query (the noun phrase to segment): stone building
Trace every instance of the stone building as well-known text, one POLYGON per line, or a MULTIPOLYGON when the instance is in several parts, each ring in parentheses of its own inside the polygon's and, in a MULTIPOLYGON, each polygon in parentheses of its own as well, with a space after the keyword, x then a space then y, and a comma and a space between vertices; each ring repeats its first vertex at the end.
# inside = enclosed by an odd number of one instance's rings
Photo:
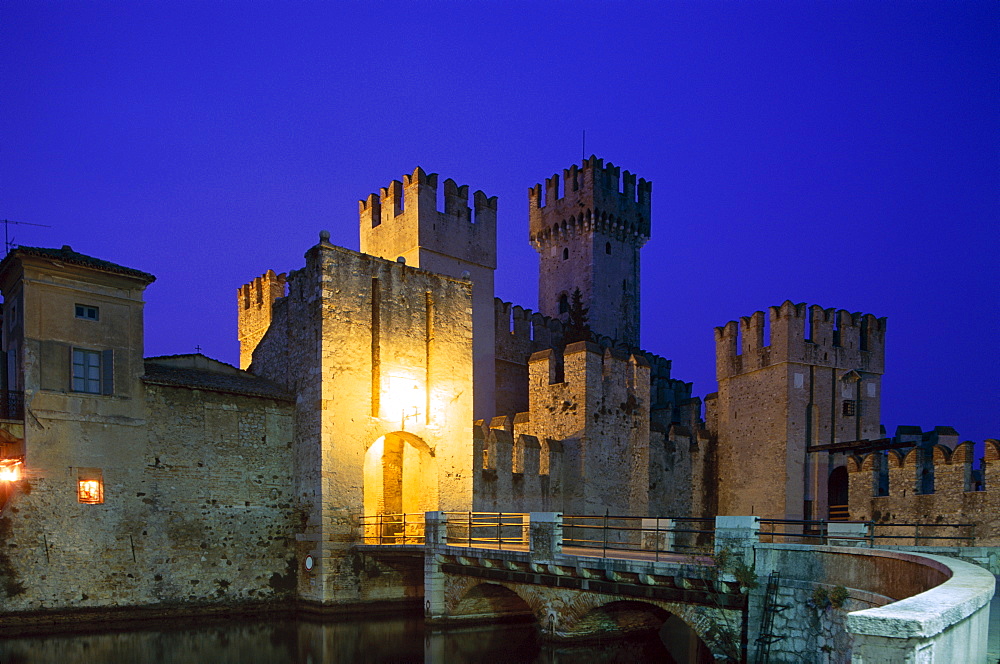
POLYGON ((153 276, 62 248, 17 248, 0 263, 4 365, 0 421, 0 597, 5 611, 263 602, 293 599, 321 608, 419 601, 418 580, 402 567, 368 557, 353 547, 361 534, 405 536, 423 511, 488 511, 688 517, 751 514, 784 518, 864 518, 981 515, 985 537, 1000 537, 991 477, 998 447, 991 442, 984 468, 973 467, 971 448, 945 428, 928 435, 903 428, 886 440, 879 421, 886 320, 788 302, 716 329, 718 392, 695 398, 691 384, 672 377, 670 361, 640 348, 640 249, 651 234, 651 183, 593 157, 529 189, 529 237, 540 256, 539 313, 494 297, 497 199, 455 183, 443 180, 443 210, 437 210, 438 176, 419 169, 360 201, 360 252, 331 245, 324 231, 298 269, 282 275, 269 270, 237 289, 240 369, 196 354, 143 359, 143 292, 153 276))
POLYGON ((794 304, 787 301, 779 307, 770 307, 767 320, 761 311, 716 329, 716 367, 719 390, 709 402, 711 427, 718 441, 718 507, 721 514, 753 514, 773 518, 810 519, 828 517, 828 479, 833 470, 846 464, 844 452, 832 453, 839 443, 879 438, 881 378, 883 372, 885 318, 794 304), (767 475, 779 481, 760 482, 767 475))

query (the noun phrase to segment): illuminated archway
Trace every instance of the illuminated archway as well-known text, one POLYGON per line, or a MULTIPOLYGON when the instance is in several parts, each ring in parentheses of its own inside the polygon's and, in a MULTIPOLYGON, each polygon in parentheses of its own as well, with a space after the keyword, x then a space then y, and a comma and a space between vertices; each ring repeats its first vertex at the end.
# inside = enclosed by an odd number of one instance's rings
POLYGON ((381 520, 381 536, 394 536, 410 530, 409 523, 422 523, 422 512, 438 510, 437 471, 433 451, 422 439, 410 433, 400 431, 380 436, 366 451, 364 462, 364 514, 369 515, 408 515, 407 519, 386 517, 381 520))

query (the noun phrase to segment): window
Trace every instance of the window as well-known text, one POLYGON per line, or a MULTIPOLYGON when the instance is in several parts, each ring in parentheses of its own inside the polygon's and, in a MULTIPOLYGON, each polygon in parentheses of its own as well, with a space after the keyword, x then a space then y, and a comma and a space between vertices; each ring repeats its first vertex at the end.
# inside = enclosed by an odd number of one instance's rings
POLYGON ((74 348, 72 352, 72 390, 76 392, 82 392, 96 394, 101 394, 101 352, 74 348))
POLYGON ((87 320, 95 321, 99 320, 99 311, 98 307, 90 306, 89 305, 75 304, 75 314, 76 318, 87 320))
POLYGON ((853 400, 844 400, 842 406, 842 410, 843 416, 856 416, 856 402, 853 400))
POLYGON ((605 248, 606 254, 610 255, 612 252, 611 242, 606 242, 605 248))
POLYGON ((94 504, 100 504, 104 503, 103 479, 103 473, 101 468, 85 468, 81 467, 77 469, 78 486, 77 484, 78 498, 79 503, 94 504))
POLYGON ((103 481, 100 479, 78 479, 78 500, 80 503, 93 504, 101 504, 104 502, 103 489, 103 481))
POLYGON ((558 303, 558 310, 560 314, 568 312, 570 307, 568 297, 565 293, 560 295, 558 303))
POLYGON ((563 254, 562 256, 563 260, 568 260, 569 256, 568 248, 564 248, 563 250, 563 254))

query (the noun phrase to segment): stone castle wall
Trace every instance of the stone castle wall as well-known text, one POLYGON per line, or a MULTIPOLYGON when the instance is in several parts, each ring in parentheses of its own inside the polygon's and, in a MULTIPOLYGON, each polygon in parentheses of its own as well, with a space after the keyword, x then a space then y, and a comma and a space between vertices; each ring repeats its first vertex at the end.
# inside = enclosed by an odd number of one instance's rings
POLYGON ((477 423, 473 429, 474 462, 475 466, 474 507, 476 511, 530 512, 547 511, 562 511, 564 506, 563 497, 564 480, 563 447, 560 441, 544 439, 540 440, 535 436, 516 432, 522 423, 515 423, 514 418, 500 417, 487 424, 477 423))
MULTIPOLYGON (((968 527, 947 527, 934 524, 973 524, 977 546, 1000 546, 1000 441, 986 440, 981 483, 975 481, 973 471, 974 445, 971 441, 960 444, 952 450, 944 445, 935 445, 927 452, 917 447, 904 453, 894 450, 850 457, 848 461, 849 485, 849 507, 851 520, 927 524, 921 531, 924 536, 970 536, 968 527), (886 495, 879 495, 880 473, 888 475, 888 491, 886 495), (926 470, 930 472, 933 491, 925 492, 929 485, 924 476, 926 470), (929 464, 920 463, 924 453, 930 454, 929 464)), ((953 545, 961 542, 945 540, 930 540, 918 541, 898 540, 883 542, 889 544, 930 544, 953 545)), ((878 534, 914 536, 914 528, 901 528, 898 533, 885 528, 878 528, 878 534)))
POLYGON ((564 450, 564 510, 578 514, 597 513, 608 509, 622 515, 645 515, 648 503, 649 439, 649 367, 643 358, 634 356, 620 357, 590 342, 577 342, 567 346, 562 356, 554 351, 542 351, 533 355, 529 365, 529 417, 522 425, 523 432, 540 439, 562 440, 564 450))
MULTIPOLYGON (((292 413, 290 404, 262 398, 155 385, 145 386, 145 421, 128 429, 126 464, 110 458, 93 459, 94 468, 79 468, 63 463, 27 464, 24 479, 5 508, 2 524, 6 534, 2 547, 12 569, 8 581, 21 586, 21 593, 8 586, 2 604, 7 611, 152 605, 219 604, 289 599, 294 596, 293 538, 299 526, 292 489, 291 439, 292 413), (77 480, 85 475, 103 479, 104 503, 84 504, 77 500, 77 480)), ((66 440, 87 446, 88 437, 77 432, 66 440)))
POLYGON ((477 190, 472 196, 473 208, 469 207, 468 185, 458 186, 451 178, 443 181, 443 210, 437 210, 438 175, 417 167, 412 174, 403 175, 403 182, 395 181, 359 203, 361 252, 391 261, 402 259, 407 265, 457 279, 468 279, 472 285, 472 319, 476 380, 473 412, 478 419, 494 415, 494 323, 494 271, 496 267, 496 223, 497 199, 477 190))
MULTIPOLYGON (((501 416, 525 412, 528 408, 528 360, 534 352, 552 349, 559 350, 565 347, 565 335, 562 321, 496 298, 495 309, 496 415, 501 416)), ((637 347, 621 343, 609 337, 591 333, 589 340, 604 349, 610 348, 620 355, 632 354, 644 358, 650 367, 650 406, 653 426, 665 432, 676 418, 675 410, 681 402, 691 398, 693 384, 671 378, 671 361, 637 347)))

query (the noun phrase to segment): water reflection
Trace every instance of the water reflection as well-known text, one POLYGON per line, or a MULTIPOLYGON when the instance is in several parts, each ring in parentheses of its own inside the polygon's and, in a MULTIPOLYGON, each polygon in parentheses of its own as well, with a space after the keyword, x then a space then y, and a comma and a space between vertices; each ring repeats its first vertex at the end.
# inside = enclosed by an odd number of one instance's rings
POLYGON ((533 625, 527 624, 432 631, 426 628, 421 617, 330 622, 288 619, 255 621, 180 628, 164 628, 81 634, 8 638, 0 640, 0 662, 6 664, 112 664, 156 662, 166 664, 190 664, 195 661, 216 664, 326 664, 343 662, 402 663, 443 662, 451 663, 530 662, 542 664, 581 664, 646 661, 675 662, 657 635, 573 646, 542 644, 533 625))

